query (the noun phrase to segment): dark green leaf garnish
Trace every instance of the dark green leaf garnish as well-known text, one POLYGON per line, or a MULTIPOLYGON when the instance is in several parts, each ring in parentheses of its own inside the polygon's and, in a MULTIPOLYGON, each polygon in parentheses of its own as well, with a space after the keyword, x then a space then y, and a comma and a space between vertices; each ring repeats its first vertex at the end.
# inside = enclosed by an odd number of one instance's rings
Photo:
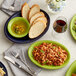
POLYGON ((42 51, 41 49, 40 52, 44 53, 43 49, 42 51))
POLYGON ((60 52, 57 53, 60 54, 60 52))
POLYGON ((51 47, 54 49, 55 49, 55 47, 51 47))
POLYGON ((49 61, 48 60, 43 63, 45 64, 49 61))
POLYGON ((18 29, 16 28, 15 28, 15 33, 19 34, 18 33, 18 29))

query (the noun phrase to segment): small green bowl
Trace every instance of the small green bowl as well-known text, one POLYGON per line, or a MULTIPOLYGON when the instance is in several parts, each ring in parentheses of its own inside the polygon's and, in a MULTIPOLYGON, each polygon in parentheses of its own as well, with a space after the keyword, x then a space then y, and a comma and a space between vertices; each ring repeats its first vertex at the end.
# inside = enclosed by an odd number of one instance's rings
POLYGON ((16 17, 12 19, 11 19, 8 24, 7 28, 9 33, 14 37, 16 38, 20 38, 24 37, 28 34, 30 27, 30 26, 29 22, 25 19, 21 17, 16 17), (25 23, 27 25, 25 25, 26 27, 26 31, 22 34, 19 35, 19 34, 14 33, 12 29, 13 23, 17 23, 15 22, 20 21, 25 23))
POLYGON ((68 64, 70 60, 70 54, 67 48, 63 45, 57 42, 48 40, 41 40, 43 41, 38 41, 34 43, 29 47, 28 51, 28 55, 31 61, 38 66, 42 68, 49 69, 58 69, 62 68, 68 64), (61 66, 48 65, 42 65, 36 61, 33 57, 33 54, 32 54, 34 47, 39 45, 43 43, 43 42, 48 43, 50 43, 55 44, 59 46, 63 49, 67 51, 68 54, 67 59, 61 66))

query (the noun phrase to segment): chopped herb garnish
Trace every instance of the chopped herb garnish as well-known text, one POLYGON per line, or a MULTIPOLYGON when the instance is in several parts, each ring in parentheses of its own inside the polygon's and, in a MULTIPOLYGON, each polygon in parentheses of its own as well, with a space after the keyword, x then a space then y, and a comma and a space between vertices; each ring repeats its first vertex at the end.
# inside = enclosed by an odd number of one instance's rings
POLYGON ((55 47, 51 47, 54 49, 55 49, 55 47))
POLYGON ((41 49, 40 52, 44 53, 43 49, 42 51, 41 49))
POLYGON ((45 61, 48 62, 48 61, 49 60, 45 61))
POLYGON ((47 60, 43 63, 45 64, 49 61, 47 60))
POLYGON ((60 54, 60 52, 57 53, 60 54))
POLYGON ((46 61, 43 63, 46 64, 48 62, 46 61))
POLYGON ((34 50, 37 50, 37 48, 34 48, 34 50))
POLYGON ((17 33, 19 32, 17 28, 15 28, 15 33, 19 34, 17 33))

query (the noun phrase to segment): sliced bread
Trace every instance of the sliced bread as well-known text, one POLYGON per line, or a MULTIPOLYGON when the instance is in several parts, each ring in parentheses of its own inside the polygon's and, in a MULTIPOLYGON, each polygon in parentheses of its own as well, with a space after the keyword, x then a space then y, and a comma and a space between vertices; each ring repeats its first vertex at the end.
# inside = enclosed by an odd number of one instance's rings
POLYGON ((30 25, 33 25, 31 24, 35 21, 34 20, 38 18, 38 17, 45 16, 43 12, 39 12, 37 13, 31 17, 30 21, 30 25))
POLYGON ((26 19, 28 19, 28 15, 30 8, 28 4, 26 3, 25 2, 22 6, 21 11, 22 17, 26 19))
POLYGON ((45 29, 45 23, 43 21, 39 20, 31 26, 29 33, 29 38, 35 38, 39 36, 45 29))
POLYGON ((38 12, 40 12, 40 6, 36 4, 34 4, 31 8, 29 12, 29 21, 31 17, 38 12))
POLYGON ((46 25, 47 21, 47 18, 43 16, 39 16, 41 17, 36 18, 33 23, 33 24, 39 20, 44 21, 46 25))

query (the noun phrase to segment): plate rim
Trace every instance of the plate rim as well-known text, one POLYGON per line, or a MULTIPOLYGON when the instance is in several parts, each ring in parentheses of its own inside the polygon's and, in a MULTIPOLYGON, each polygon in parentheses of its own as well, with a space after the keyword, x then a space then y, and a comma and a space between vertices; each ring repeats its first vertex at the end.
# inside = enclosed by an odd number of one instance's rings
POLYGON ((68 76, 68 73, 72 67, 72 66, 76 64, 76 60, 74 60, 69 67, 65 75, 66 76, 68 76))
POLYGON ((4 64, 0 61, 0 65, 4 67, 3 68, 7 71, 4 73, 7 73, 3 76, 8 76, 8 72, 4 64))
POLYGON ((74 39, 75 41, 76 39, 72 31, 74 31, 72 29, 73 25, 72 27, 72 21, 73 23, 75 16, 76 18, 76 13, 72 18, 70 24, 70 32, 72 36, 74 39))
POLYGON ((32 44, 28 49, 28 56, 31 61, 36 65, 42 68, 47 69, 59 69, 64 67, 69 63, 70 59, 70 53, 68 49, 62 44, 56 41, 48 40, 42 40, 38 41, 32 44), (47 65, 43 66, 36 61, 33 57, 31 57, 29 53, 30 53, 30 49, 33 48, 31 47, 38 43, 44 43, 42 42, 47 42, 54 43, 59 45, 63 48, 66 49, 67 53, 68 51, 68 60, 67 60, 65 64, 64 62, 64 64, 60 66, 56 66, 52 67, 52 66, 49 67, 48 65, 46 66, 47 65))

